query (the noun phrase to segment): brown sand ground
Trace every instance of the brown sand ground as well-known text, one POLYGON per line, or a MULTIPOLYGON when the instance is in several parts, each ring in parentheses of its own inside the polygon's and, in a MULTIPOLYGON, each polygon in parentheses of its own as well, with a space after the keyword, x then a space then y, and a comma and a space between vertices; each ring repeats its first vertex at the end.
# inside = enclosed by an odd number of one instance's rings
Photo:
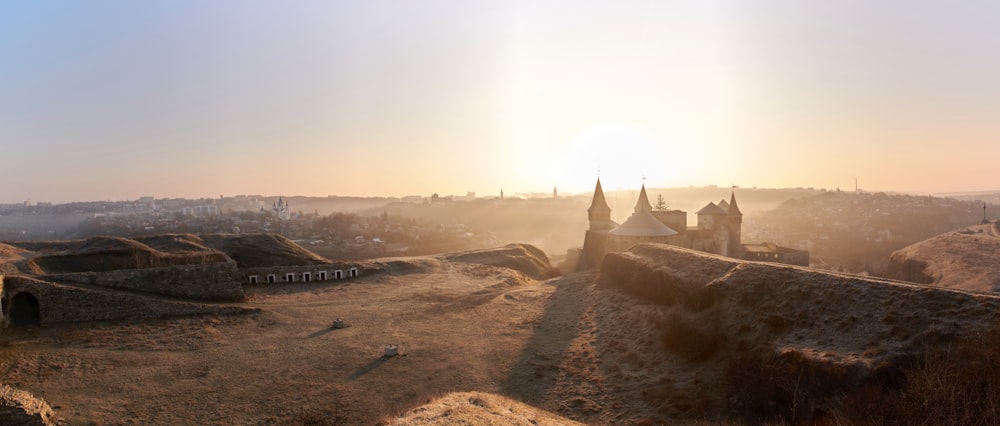
POLYGON ((139 322, 71 324, 8 330, 0 339, 0 375, 5 382, 44 398, 70 424, 260 424, 301 423, 312 419, 339 420, 348 424, 373 423, 454 391, 510 392, 511 372, 528 343, 549 341, 535 327, 559 281, 537 282, 509 269, 445 262, 425 271, 402 276, 380 275, 345 283, 303 284, 251 288, 249 305, 264 309, 258 316, 202 317, 139 322), (383 359, 384 344, 399 344, 400 356, 383 359), (350 327, 334 330, 329 326, 334 318, 343 318, 350 327))

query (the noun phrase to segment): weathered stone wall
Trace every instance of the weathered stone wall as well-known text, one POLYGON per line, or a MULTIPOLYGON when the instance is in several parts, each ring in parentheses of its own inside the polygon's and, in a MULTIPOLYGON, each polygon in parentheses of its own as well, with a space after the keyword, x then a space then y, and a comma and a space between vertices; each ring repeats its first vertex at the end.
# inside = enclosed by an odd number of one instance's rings
POLYGON ((358 276, 369 275, 378 271, 367 263, 345 263, 338 262, 334 263, 293 266, 286 266, 247 268, 240 269, 234 275, 239 284, 250 284, 250 277, 256 276, 257 284, 268 284, 267 275, 275 275, 275 284, 287 283, 287 274, 294 274, 293 282, 305 282, 304 274, 309 274, 309 282, 316 282, 336 280, 336 270, 342 271, 342 279, 351 278, 350 270, 356 267, 358 276), (321 273, 325 271, 326 279, 321 279, 321 273))
POLYGON ((580 271, 590 269, 600 268, 601 262, 608 250, 607 246, 608 234, 588 230, 585 234, 584 244, 579 257, 576 270, 580 271))
POLYGON ((259 311, 256 309, 224 304, 210 304, 172 300, 156 296, 108 289, 89 288, 60 284, 22 276, 5 278, 5 291, 12 296, 25 291, 38 299, 40 320, 42 325, 51 323, 104 320, 141 319, 204 314, 233 314, 259 311))
POLYGON ((245 299, 242 283, 237 277, 236 263, 231 261, 223 263, 214 263, 198 265, 183 265, 170 267, 59 274, 46 275, 45 279, 66 283, 73 283, 144 292, 167 296, 201 300, 222 301, 241 301, 245 299))

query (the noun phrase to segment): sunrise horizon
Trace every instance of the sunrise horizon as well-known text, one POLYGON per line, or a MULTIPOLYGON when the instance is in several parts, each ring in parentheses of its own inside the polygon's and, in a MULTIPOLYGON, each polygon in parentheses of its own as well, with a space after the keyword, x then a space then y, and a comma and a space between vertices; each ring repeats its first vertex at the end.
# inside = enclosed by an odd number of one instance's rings
POLYGON ((542 192, 587 193, 599 174, 610 188, 635 188, 643 182, 656 187, 706 186, 852 188, 856 177, 864 190, 931 194, 988 191, 999 147, 1000 65, 989 53, 999 40, 996 7, 983 5, 961 9, 942 4, 858 3, 822 5, 777 1, 755 8, 737 2, 615 3, 535 2, 413 3, 391 1, 357 4, 299 2, 281 6, 266 2, 183 2, 127 4, 101 1, 88 4, 24 3, 0 5, 0 49, 8 58, 0 68, 0 136, 8 163, 1 171, 0 203, 216 196, 223 194, 285 194, 365 196, 542 192))

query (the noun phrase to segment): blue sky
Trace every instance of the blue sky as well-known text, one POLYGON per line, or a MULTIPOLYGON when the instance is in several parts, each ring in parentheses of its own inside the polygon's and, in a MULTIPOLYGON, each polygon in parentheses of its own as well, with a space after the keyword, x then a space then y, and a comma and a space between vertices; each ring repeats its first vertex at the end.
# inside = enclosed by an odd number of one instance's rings
POLYGON ((1000 9, 992 2, 623 1, 617 2, 316 1, 276 2, 236 1, 36 1, 0 3, 0 145, 7 160, 0 172, 0 202, 186 197, 246 194, 387 195, 550 191, 556 185, 562 193, 591 190, 598 169, 608 188, 637 186, 644 175, 651 186, 707 185, 851 187, 856 176, 867 189, 931 192, 997 189, 991 178, 1000 143, 1000 9))

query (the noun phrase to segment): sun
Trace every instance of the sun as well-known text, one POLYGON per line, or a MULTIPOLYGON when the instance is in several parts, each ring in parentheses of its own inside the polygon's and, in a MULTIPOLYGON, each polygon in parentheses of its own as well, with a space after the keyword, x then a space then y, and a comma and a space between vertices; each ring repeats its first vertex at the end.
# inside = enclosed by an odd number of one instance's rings
POLYGON ((673 176, 670 163, 676 159, 670 157, 667 144, 642 127, 625 122, 605 121, 588 126, 582 129, 563 145, 558 154, 558 163, 557 172, 559 181, 568 186, 567 191, 582 192, 592 190, 599 173, 603 186, 610 190, 618 188, 636 188, 642 183, 644 176, 652 182, 667 181, 673 176))

